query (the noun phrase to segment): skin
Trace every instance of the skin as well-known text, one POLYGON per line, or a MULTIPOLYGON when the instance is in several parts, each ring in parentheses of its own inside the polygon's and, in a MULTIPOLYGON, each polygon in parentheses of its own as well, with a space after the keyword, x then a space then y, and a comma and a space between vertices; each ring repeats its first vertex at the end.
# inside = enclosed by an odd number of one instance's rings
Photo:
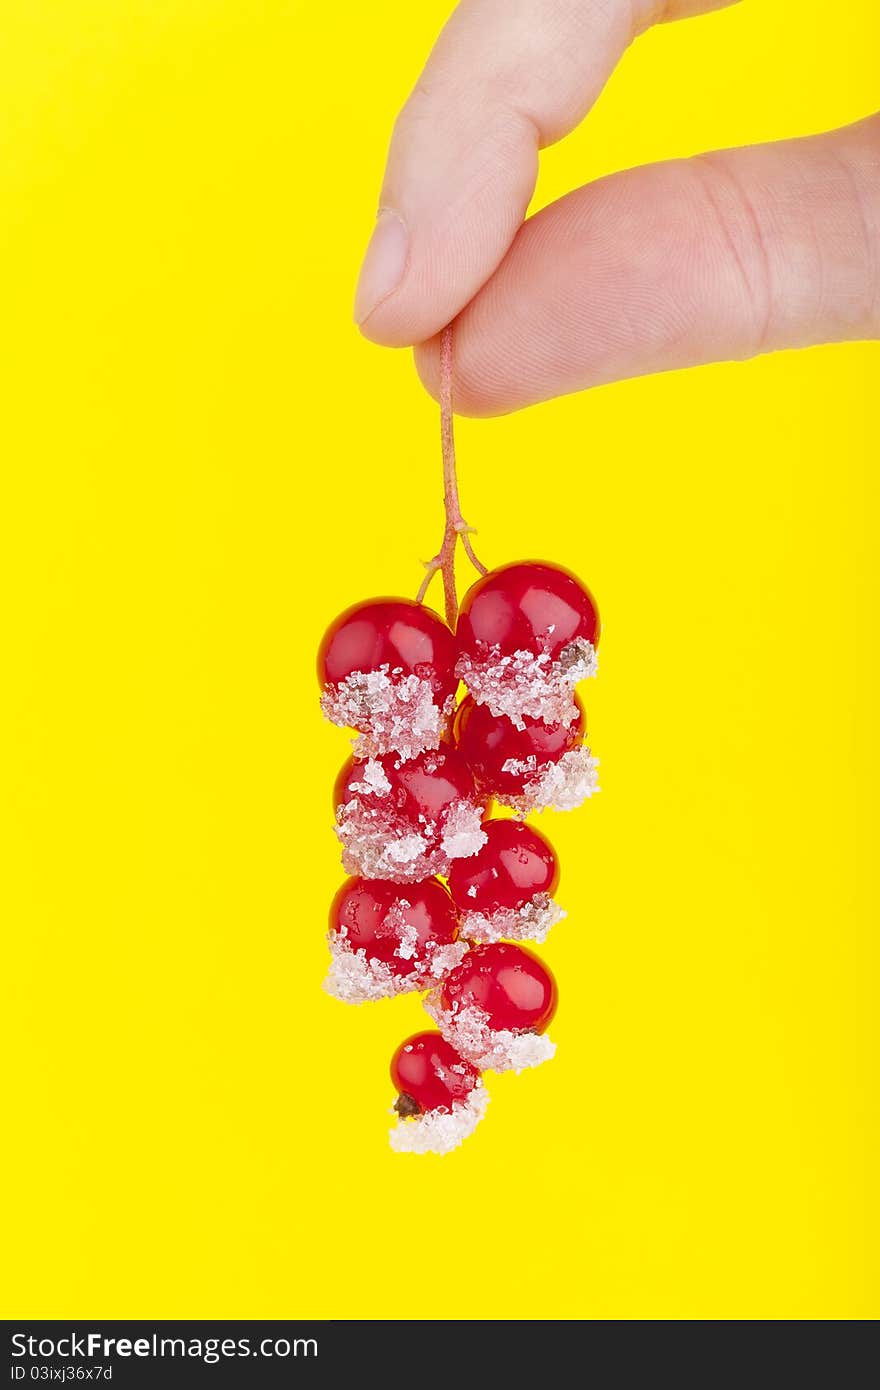
POLYGON ((535 185, 539 150, 565 136, 585 117, 628 45, 650 25, 724 7, 730 0, 464 0, 450 17, 394 127, 380 200, 380 216, 362 269, 355 309, 363 334, 380 345, 414 346, 417 370, 430 393, 438 395, 439 330, 455 319, 455 408, 465 415, 490 416, 613 380, 718 360, 743 359, 775 349, 880 337, 880 113, 843 129, 804 139, 734 149, 628 170, 577 189, 525 222, 525 213, 535 185))

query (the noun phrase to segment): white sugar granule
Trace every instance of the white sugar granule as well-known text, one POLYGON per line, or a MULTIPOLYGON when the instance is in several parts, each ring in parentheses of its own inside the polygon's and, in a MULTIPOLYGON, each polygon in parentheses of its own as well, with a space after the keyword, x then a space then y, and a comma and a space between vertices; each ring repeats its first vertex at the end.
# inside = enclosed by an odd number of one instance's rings
POLYGON ((386 917, 386 922, 394 923, 395 917, 400 917, 400 924, 397 933, 399 943, 394 954, 404 961, 414 960, 417 954, 419 942, 419 932, 405 917, 405 911, 408 904, 402 903, 397 903, 392 905, 386 917))
POLYGON ((490 1025, 488 1015, 475 1005, 468 1005, 461 1009, 443 1009, 438 988, 425 997, 424 1006, 437 1025, 445 1039, 464 1057, 482 1071, 519 1071, 537 1066, 554 1056, 556 1048, 547 1035, 530 1032, 519 1033, 508 1030, 493 1030, 490 1025))
POLYGON ((450 1112, 432 1111, 411 1119, 400 1120, 390 1132, 389 1139, 392 1149, 400 1153, 425 1153, 446 1154, 458 1147, 474 1130, 483 1117, 489 1102, 489 1096, 484 1086, 478 1082, 465 1101, 454 1101, 450 1112))
POLYGON ((441 841, 443 851, 450 861, 475 855, 487 841, 486 833, 482 828, 482 810, 469 802, 460 800, 450 807, 444 819, 441 841))
POLYGON ((503 771, 516 774, 529 774, 520 795, 495 793, 495 800, 523 816, 530 812, 551 809, 563 811, 575 809, 600 790, 598 783, 598 759, 593 757, 588 747, 582 746, 565 753, 558 761, 545 763, 536 772, 534 759, 521 760, 509 759, 503 764, 503 771))
POLYGON ((424 751, 438 747, 454 702, 451 695, 441 708, 438 703, 430 682, 414 674, 404 675, 402 670, 384 664, 372 672, 355 671, 338 684, 325 686, 321 699, 322 712, 331 723, 361 731, 354 743, 355 757, 362 759, 395 752, 407 760, 424 751))
POLYGON ((439 982, 453 969, 461 963, 468 951, 468 944, 464 941, 457 941, 441 946, 436 946, 430 954, 428 965, 428 970, 432 978, 431 983, 439 982))
POLYGON ((376 807, 356 799, 338 807, 335 832, 343 847, 342 862, 346 872, 366 878, 407 882, 419 882, 437 872, 431 865, 433 858, 431 845, 425 835, 412 831, 402 834, 399 820, 390 808, 376 807))
POLYGON ((333 997, 347 1003, 356 1004, 392 997, 397 994, 413 990, 417 986, 407 982, 406 977, 395 977, 387 965, 376 959, 367 959, 364 949, 354 951, 337 933, 330 933, 328 939, 331 955, 331 964, 323 984, 324 990, 333 997))
MULTIPOLYGON (((425 821, 417 831, 390 806, 376 805, 356 797, 338 807, 335 832, 343 847, 342 863, 347 872, 367 878, 409 883, 448 873, 453 860, 475 854, 485 842, 485 833, 481 828, 481 809, 466 801, 454 802, 438 825, 425 821)), ((365 769, 375 768, 385 777, 379 764, 367 762, 365 769)))
POLYGON ((480 942, 519 941, 544 942, 551 928, 567 916, 554 900, 545 893, 537 893, 528 902, 517 908, 503 908, 487 914, 473 911, 464 913, 460 920, 461 933, 464 938, 480 942))
POLYGON ((384 770, 378 761, 371 759, 364 763, 360 776, 360 780, 349 784, 351 791, 358 794, 376 796, 380 798, 387 796, 391 789, 391 784, 386 775, 384 770))
POLYGON ((578 716, 573 697, 574 687, 582 680, 595 676, 597 669, 597 652, 586 639, 572 642, 556 659, 523 648, 503 657, 498 646, 487 649, 486 656, 475 660, 467 655, 459 658, 455 673, 465 682, 476 703, 486 705, 495 716, 506 715, 518 729, 525 728, 524 716, 542 720, 546 723, 570 723, 578 716))

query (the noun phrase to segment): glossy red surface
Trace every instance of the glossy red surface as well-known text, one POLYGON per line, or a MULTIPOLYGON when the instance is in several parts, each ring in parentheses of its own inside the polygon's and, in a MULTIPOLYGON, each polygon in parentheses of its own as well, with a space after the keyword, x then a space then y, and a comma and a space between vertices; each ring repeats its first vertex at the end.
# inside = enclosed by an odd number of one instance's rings
POLYGON ((410 974, 424 959, 424 947, 431 942, 442 946, 456 940, 458 933, 457 915, 450 893, 436 877, 404 888, 393 883, 352 877, 348 879, 337 892, 330 909, 330 931, 345 930, 345 938, 354 951, 364 949, 367 959, 381 960, 398 976, 410 974), (395 953, 399 944, 401 923, 413 927, 418 935, 415 956, 404 959, 395 953), (387 918, 392 908, 396 908, 391 921, 387 918))
POLYGON ((337 617, 327 630, 319 649, 317 664, 320 685, 338 683, 356 671, 371 672, 386 664, 392 671, 400 669, 404 675, 414 674, 429 681, 440 702, 455 691, 457 683, 453 673, 455 646, 453 634, 440 617, 431 609, 408 599, 376 599, 355 604, 337 617))
POLYGON ((490 648, 497 648, 502 656, 521 650, 548 654, 555 659, 573 640, 583 639, 597 646, 601 628, 596 601, 584 584, 565 568, 540 562, 527 561, 500 567, 483 576, 468 591, 462 601, 457 629, 459 651, 473 659, 485 659, 490 648))
POLYGON ((475 946, 458 966, 450 972, 441 988, 442 1007, 475 1005, 487 1015, 490 1026, 496 1030, 544 1033, 557 1008, 557 988, 553 974, 535 954, 518 945, 502 942, 475 946))
POLYGON ((374 760, 381 768, 390 784, 388 793, 381 796, 364 788, 365 763, 349 759, 338 775, 334 789, 334 809, 356 798, 369 806, 374 805, 397 815, 402 822, 418 828, 426 822, 435 823, 456 801, 465 800, 476 803, 480 800, 472 774, 461 754, 454 748, 444 744, 440 749, 423 753, 415 758, 405 762, 392 754, 374 760))
POLYGON ((459 707, 454 720, 453 741, 470 768, 478 785, 486 794, 519 795, 525 783, 539 773, 542 765, 556 761, 581 742, 586 731, 586 720, 583 706, 576 695, 574 699, 579 715, 571 725, 550 724, 528 717, 524 719, 525 729, 519 730, 504 715, 493 715, 487 705, 477 705, 469 695, 459 707), (505 771, 504 764, 511 760, 528 765, 528 770, 505 771))
POLYGON ((459 910, 490 914, 500 909, 516 909, 528 903, 536 893, 553 894, 559 882, 559 864, 554 850, 547 840, 532 826, 510 819, 489 819, 482 824, 488 841, 476 855, 453 863, 448 878, 449 889, 459 910))
POLYGON ((427 1031, 412 1036, 402 1043, 393 1056, 390 1069, 392 1081, 398 1091, 412 1097, 423 1111, 440 1110, 451 1111, 453 1101, 464 1101, 475 1086, 479 1077, 477 1069, 460 1057, 453 1047, 443 1039, 439 1032, 427 1031))

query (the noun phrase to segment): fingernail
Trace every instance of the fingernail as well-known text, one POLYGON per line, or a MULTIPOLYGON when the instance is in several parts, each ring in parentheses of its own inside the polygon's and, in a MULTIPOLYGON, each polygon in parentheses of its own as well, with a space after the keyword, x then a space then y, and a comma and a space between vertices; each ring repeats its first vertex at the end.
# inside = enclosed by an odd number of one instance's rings
POLYGON ((395 290, 403 277, 408 253, 408 235, 402 220, 392 211, 383 208, 379 214, 362 264, 355 297, 354 316, 357 323, 362 324, 379 304, 395 290))

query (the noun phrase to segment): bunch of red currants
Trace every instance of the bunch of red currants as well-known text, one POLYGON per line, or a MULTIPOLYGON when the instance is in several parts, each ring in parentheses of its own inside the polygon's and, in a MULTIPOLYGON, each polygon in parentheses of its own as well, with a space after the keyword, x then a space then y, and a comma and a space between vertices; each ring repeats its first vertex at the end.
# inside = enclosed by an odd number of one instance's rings
POLYGON ((592 594, 572 573, 556 565, 525 561, 489 571, 472 586, 462 602, 455 633, 435 612, 416 601, 383 599, 356 604, 334 620, 317 656, 322 710, 330 722, 357 731, 353 755, 342 769, 335 785, 336 828, 347 878, 330 910, 331 967, 324 988, 350 1004, 421 990, 438 1030, 416 1034, 398 1047, 391 1064, 399 1120, 390 1141, 398 1151, 446 1153, 473 1131, 488 1103, 480 1072, 524 1069, 554 1055, 546 1030, 557 1006, 556 982, 545 964, 520 942, 540 942, 564 915, 552 898, 560 873, 553 847, 523 818, 534 810, 575 808, 597 790, 596 762, 586 745, 584 708, 574 692, 579 681, 595 673, 600 620, 592 594), (514 812, 511 819, 491 815, 493 803, 514 812), (460 681, 468 691, 458 702, 460 681))

